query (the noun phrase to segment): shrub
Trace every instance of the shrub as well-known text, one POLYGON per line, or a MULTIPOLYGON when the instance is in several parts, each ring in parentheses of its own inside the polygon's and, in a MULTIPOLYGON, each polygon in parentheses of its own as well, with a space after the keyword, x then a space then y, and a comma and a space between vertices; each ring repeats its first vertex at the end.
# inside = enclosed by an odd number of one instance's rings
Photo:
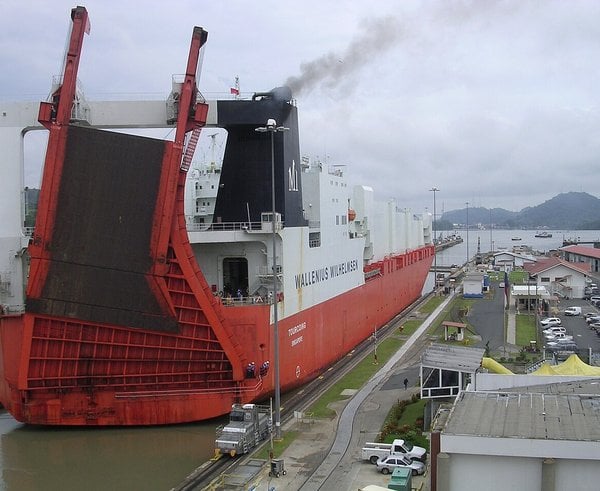
POLYGON ((414 395, 410 401, 402 400, 398 400, 391 409, 385 422, 377 438, 377 441, 391 443, 394 439, 399 438, 407 440, 414 444, 428 448, 429 444, 427 438, 422 435, 424 427, 424 418, 418 415, 423 408, 426 401, 422 401, 418 395, 414 395), (416 404, 416 406, 412 407, 407 410, 407 406, 416 404))

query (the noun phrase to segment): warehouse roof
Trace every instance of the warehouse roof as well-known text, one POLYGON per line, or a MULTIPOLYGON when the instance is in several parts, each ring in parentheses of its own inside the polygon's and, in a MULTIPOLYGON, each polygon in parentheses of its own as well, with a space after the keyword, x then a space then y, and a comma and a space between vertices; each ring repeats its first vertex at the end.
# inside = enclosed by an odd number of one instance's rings
POLYGON ((463 372, 469 372, 473 373, 480 367, 485 350, 482 348, 478 348, 446 345, 442 344, 431 344, 423 353, 421 357, 421 365, 425 367, 430 367, 463 372))

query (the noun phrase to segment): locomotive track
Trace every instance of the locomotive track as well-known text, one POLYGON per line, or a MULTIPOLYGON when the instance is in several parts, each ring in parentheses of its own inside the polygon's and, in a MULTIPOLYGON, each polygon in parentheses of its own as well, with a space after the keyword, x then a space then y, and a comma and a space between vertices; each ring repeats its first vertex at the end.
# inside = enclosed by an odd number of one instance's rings
MULTIPOLYGON (((282 395, 281 426, 291 421, 295 411, 302 411, 309 407, 324 393, 348 373, 354 369, 360 362, 373 353, 373 340, 368 338, 349 353, 329 368, 320 376, 299 388, 282 395)), ((226 456, 206 462, 191 474, 181 483, 170 491, 187 491, 205 489, 219 489, 219 476, 233 474, 236 468, 252 459, 251 454, 232 459, 226 456)), ((412 313, 416 311, 429 300, 431 293, 421 298, 395 317, 383 327, 377 330, 378 342, 393 334, 401 323, 405 322, 412 313)), ((410 363, 419 359, 421 351, 429 342, 426 336, 422 336, 407 353, 403 360, 410 363)), ((254 450, 259 450, 268 444, 268 438, 254 450)))

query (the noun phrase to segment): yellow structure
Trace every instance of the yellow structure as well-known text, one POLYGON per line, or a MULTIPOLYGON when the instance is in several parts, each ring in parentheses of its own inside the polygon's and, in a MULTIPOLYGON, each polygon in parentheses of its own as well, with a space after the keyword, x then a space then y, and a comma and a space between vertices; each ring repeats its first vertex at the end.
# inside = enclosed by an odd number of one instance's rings
POLYGON ((580 359, 576 354, 573 354, 563 362, 557 365, 550 365, 545 363, 537 370, 531 373, 535 375, 573 375, 596 376, 600 376, 600 367, 592 366, 587 364, 580 359))
POLYGON ((510 375, 514 374, 514 373, 493 359, 488 357, 482 357, 482 367, 486 369, 491 372, 499 374, 506 374, 510 375))

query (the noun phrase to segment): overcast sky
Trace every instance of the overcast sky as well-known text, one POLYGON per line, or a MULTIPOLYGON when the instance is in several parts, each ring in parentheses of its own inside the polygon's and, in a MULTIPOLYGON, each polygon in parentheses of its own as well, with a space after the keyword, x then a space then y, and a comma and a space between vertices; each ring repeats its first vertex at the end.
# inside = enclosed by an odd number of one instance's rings
MULTIPOLYGON (((194 24, 209 30, 199 89, 209 98, 227 97, 237 75, 244 96, 288 83, 294 87, 299 110, 301 154, 346 166, 350 183, 371 185, 381 201, 395 196, 400 205, 419 211, 433 207, 432 187, 437 187, 437 213, 471 206, 500 207, 515 211, 541 203, 562 192, 581 191, 600 196, 600 1, 509 0, 505 1, 302 1, 132 1, 82 0, 90 14, 91 34, 85 38, 79 77, 88 100, 167 98, 172 74, 183 73, 194 24)), ((52 75, 59 74, 73 1, 3 0, 0 4, 0 100, 42 100, 49 92, 52 75)), ((40 160, 32 149, 28 155, 26 185, 38 186, 35 162, 40 160)))

